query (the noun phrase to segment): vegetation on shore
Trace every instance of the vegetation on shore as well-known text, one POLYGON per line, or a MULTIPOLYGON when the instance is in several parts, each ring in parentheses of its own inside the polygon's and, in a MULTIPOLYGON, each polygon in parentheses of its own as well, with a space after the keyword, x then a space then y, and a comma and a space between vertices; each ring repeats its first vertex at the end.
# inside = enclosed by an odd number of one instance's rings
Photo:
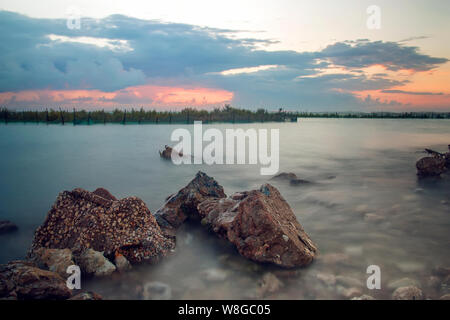
POLYGON ((234 108, 226 104, 223 108, 216 108, 212 110, 202 110, 191 108, 186 108, 180 111, 164 111, 137 109, 114 109, 113 111, 97 110, 90 111, 84 110, 60 110, 49 109, 38 111, 25 111, 9 110, 6 108, 2 108, 0 114, 0 121, 3 123, 14 122, 27 122, 55 124, 80 124, 117 123, 128 124, 189 123, 196 121, 201 121, 205 123, 221 122, 236 123, 269 122, 280 122, 291 121, 295 122, 299 118, 377 118, 410 119, 414 118, 423 119, 450 119, 450 112, 372 112, 368 113, 358 112, 304 112, 286 111, 281 108, 276 111, 269 111, 264 109, 250 110, 234 108))

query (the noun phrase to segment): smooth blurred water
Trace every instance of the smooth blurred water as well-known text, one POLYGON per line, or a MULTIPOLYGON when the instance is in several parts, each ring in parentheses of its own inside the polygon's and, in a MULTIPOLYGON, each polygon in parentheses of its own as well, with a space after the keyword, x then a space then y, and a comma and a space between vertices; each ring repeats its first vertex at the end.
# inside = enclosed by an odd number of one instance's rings
MULTIPOLYGON (((231 246, 195 224, 189 223, 179 229, 176 252, 155 266, 143 265, 124 275, 116 275, 112 279, 90 280, 82 284, 110 298, 129 299, 139 298, 142 285, 149 281, 159 281, 171 285, 173 298, 211 299, 216 298, 251 298, 262 275, 268 271, 275 272, 285 285, 278 292, 265 297, 289 299, 322 299, 343 297, 345 278, 359 279, 361 292, 382 298, 389 297, 388 282, 406 277, 416 280, 424 287, 433 267, 440 265, 450 266, 450 178, 419 181, 416 176, 415 161, 424 155, 421 151, 426 147, 445 152, 450 141, 450 124, 449 120, 319 119, 306 119, 298 123, 235 124, 234 128, 280 128, 280 172, 295 172, 299 178, 311 180, 314 184, 295 187, 283 182, 273 182, 292 207, 299 221, 319 248, 321 257, 313 265, 302 269, 294 276, 283 277, 283 273, 271 267, 257 265, 241 258, 231 246), (365 287, 366 267, 371 264, 380 265, 382 272, 382 290, 370 291, 365 287), (227 271, 227 280, 211 282, 205 279, 205 269, 218 268, 227 271), (318 273, 339 276, 341 281, 329 286, 316 278, 318 273), (377 223, 366 218, 367 213, 376 215, 377 223), (332 260, 333 255, 341 257, 341 262, 332 260)), ((199 169, 212 176, 224 187, 227 194, 257 188, 271 178, 259 174, 260 165, 177 165, 160 159, 158 151, 170 142, 170 134, 179 125, 111 125, 73 126, 22 124, 0 125, 0 219, 12 220, 20 227, 18 232, 0 236, 0 263, 24 258, 30 245, 35 228, 39 226, 60 191, 80 187, 90 190, 103 186, 118 198, 134 195, 142 198, 152 212, 162 205, 166 197, 185 186, 199 169)), ((234 125, 214 124, 218 128, 223 129, 234 125)))

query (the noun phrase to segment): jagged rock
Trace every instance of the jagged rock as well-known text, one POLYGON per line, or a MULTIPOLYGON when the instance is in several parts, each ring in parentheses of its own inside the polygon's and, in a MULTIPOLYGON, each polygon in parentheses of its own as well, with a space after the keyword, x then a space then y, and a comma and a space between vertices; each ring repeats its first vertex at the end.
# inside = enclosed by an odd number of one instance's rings
POLYGON ((310 183, 310 181, 299 179, 296 174, 291 172, 287 173, 285 172, 281 172, 283 173, 278 174, 271 178, 271 180, 277 180, 284 181, 288 181, 291 185, 296 186, 310 183))
POLYGON ((116 201, 117 199, 116 197, 112 195, 109 191, 105 189, 100 187, 101 188, 97 188, 93 193, 108 200, 116 201))
POLYGON ((440 157, 424 157, 417 161, 416 166, 417 170, 417 174, 421 177, 432 176, 438 176, 445 172, 446 170, 446 161, 444 158, 440 157))
POLYGON ((239 253, 245 257, 258 262, 271 263, 284 267, 304 266, 312 262, 317 251, 316 247, 297 220, 289 205, 274 186, 265 183, 259 190, 237 193, 227 199, 211 199, 201 202, 198 206, 199 215, 203 218, 202 223, 211 227, 218 235, 227 239, 236 246, 239 253))
POLYGON ((0 298, 25 300, 26 299, 67 299, 71 296, 71 292, 66 285, 66 281, 61 276, 54 272, 37 268, 32 262, 24 261, 13 261, 0 266, 0 298))
POLYGON ((102 253, 91 249, 85 249, 77 258, 77 262, 83 272, 89 275, 98 276, 107 276, 113 273, 117 269, 108 259, 106 259, 102 253))
POLYGON ((120 255, 119 253, 115 255, 115 265, 117 269, 119 272, 123 272, 128 270, 131 269, 131 265, 127 259, 121 254, 120 255))
POLYGON ((102 296, 94 292, 89 292, 91 291, 87 292, 80 293, 70 298, 69 300, 101 300, 103 299, 102 296))
POLYGON ((155 216, 160 226, 164 228, 178 228, 189 216, 198 216, 197 205, 209 198, 225 198, 226 196, 223 189, 215 180, 204 173, 199 171, 191 182, 177 193, 168 197, 165 204, 161 208, 156 211, 155 216))
POLYGON ((75 264, 73 258, 72 253, 70 249, 57 249, 39 248, 34 251, 32 261, 38 266, 43 269, 58 273, 62 278, 66 278, 68 275, 66 271, 68 267, 75 264))
POLYGON ((423 300, 423 295, 422 290, 414 286, 408 286, 404 287, 400 287, 395 290, 393 294, 393 299, 396 300, 423 300))
POLYGON ((143 298, 146 300, 167 300, 171 299, 172 296, 172 292, 170 286, 164 283, 155 281, 156 282, 149 282, 144 284, 143 289, 143 298))
POLYGON ((9 221, 5 220, 0 220, 0 235, 3 234, 15 231, 19 228, 16 225, 9 221))
POLYGON ((43 224, 36 230, 32 246, 31 253, 41 247, 60 249, 69 248, 75 253, 80 253, 89 248, 98 251, 103 252, 106 257, 113 259, 116 252, 124 255, 129 262, 136 263, 146 261, 155 262, 174 248, 175 242, 174 238, 163 234, 155 218, 142 200, 136 197, 130 197, 119 200, 110 200, 88 191, 78 188, 71 191, 65 191, 59 194, 57 199, 48 214, 43 224))

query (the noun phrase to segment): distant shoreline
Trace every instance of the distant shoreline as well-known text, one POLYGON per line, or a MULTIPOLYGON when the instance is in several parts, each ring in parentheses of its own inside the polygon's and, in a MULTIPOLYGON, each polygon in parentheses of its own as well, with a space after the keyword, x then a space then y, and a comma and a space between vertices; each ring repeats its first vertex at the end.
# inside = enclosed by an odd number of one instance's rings
POLYGON ((112 123, 123 124, 191 124, 195 121, 201 121, 205 124, 212 123, 254 123, 277 122, 297 122, 297 119, 318 118, 351 119, 450 119, 450 112, 373 112, 369 113, 357 112, 298 112, 286 111, 281 108, 277 111, 269 111, 264 109, 250 110, 233 108, 228 105, 221 109, 217 108, 213 110, 200 110, 189 108, 178 111, 162 111, 138 109, 116 109, 112 111, 96 110, 91 111, 83 110, 61 110, 48 109, 41 111, 17 111, 4 108, 0 109, 0 123, 35 123, 83 125, 112 123))

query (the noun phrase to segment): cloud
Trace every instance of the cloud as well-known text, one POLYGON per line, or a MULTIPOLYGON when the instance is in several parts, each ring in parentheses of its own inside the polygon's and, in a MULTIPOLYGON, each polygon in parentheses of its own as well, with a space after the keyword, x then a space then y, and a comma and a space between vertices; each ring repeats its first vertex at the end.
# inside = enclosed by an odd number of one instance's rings
POLYGON ((259 49, 275 41, 249 38, 240 39, 235 36, 236 30, 205 28, 192 25, 139 19, 120 15, 112 15, 102 19, 81 18, 81 30, 67 28, 65 19, 38 19, 0 10, 0 92, 8 105, 55 103, 54 91, 67 99, 57 103, 95 103, 161 105, 178 106, 182 103, 202 105, 227 101, 232 97, 232 103, 238 106, 250 108, 261 107, 271 108, 284 107, 316 109, 322 110, 362 108, 366 105, 354 92, 369 90, 390 90, 408 83, 407 79, 399 80, 391 76, 393 72, 405 69, 415 72, 429 71, 447 62, 447 58, 437 58, 421 53, 417 47, 406 46, 399 42, 370 41, 365 39, 335 43, 318 52, 270 51, 259 49), (379 64, 389 71, 370 75, 362 69, 379 64), (152 94, 133 95, 137 88, 152 88, 152 94), (323 73, 337 66, 341 68, 340 73, 334 74, 323 73), (68 91, 83 92, 78 96, 69 95, 68 91))
POLYGON ((399 94, 418 95, 443 95, 443 93, 441 92, 435 93, 437 92, 419 92, 413 91, 395 90, 388 90, 386 89, 381 91, 382 93, 399 94))
POLYGON ((438 58, 419 53, 418 47, 404 46, 395 42, 387 42, 379 41, 371 42, 364 40, 356 41, 340 42, 328 46, 318 54, 323 58, 328 59, 334 64, 351 68, 363 68, 375 65, 383 65, 387 70, 396 71, 400 70, 425 71, 433 69, 444 63, 450 61, 445 58, 438 58))

